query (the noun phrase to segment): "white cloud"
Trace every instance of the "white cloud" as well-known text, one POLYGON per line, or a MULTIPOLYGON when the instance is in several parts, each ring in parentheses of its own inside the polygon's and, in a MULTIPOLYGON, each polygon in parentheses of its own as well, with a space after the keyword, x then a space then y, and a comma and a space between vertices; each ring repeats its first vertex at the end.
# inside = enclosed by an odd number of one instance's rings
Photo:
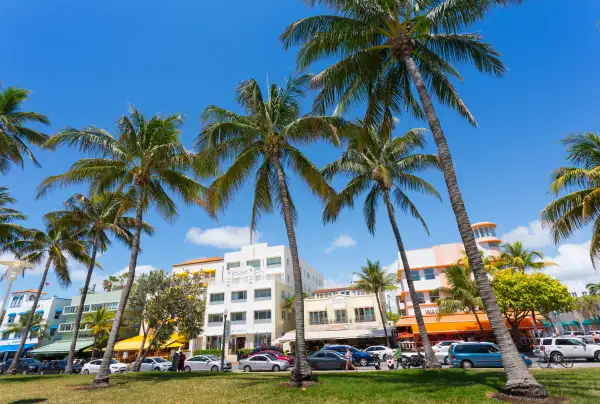
MULTIPOLYGON (((122 269, 113 273, 107 273, 96 269, 90 281, 90 289, 96 284, 96 291, 98 292, 102 291, 102 282, 110 276, 119 276, 128 272, 128 265, 122 269)), ((156 268, 151 265, 140 265, 136 267, 135 274, 136 278, 143 274, 146 274, 156 268)), ((83 285, 85 278, 85 274, 81 279, 81 285, 83 285)))
MULTIPOLYGON (((209 229, 202 229, 193 227, 188 230, 185 237, 186 241, 196 244, 213 246, 218 248, 227 249, 239 248, 250 243, 250 231, 249 227, 242 227, 226 226, 209 229)), ((255 231, 251 240, 255 243, 259 241, 261 234, 255 231)))
POLYGON ((357 245, 357 242, 351 237, 347 235, 343 234, 341 234, 341 235, 332 241, 329 246, 326 250, 327 254, 333 251, 338 248, 348 248, 353 247, 357 245))
POLYGON ((590 241, 580 244, 563 244, 558 247, 556 256, 546 256, 543 260, 554 262, 559 265, 544 269, 544 273, 555 277, 565 284, 571 292, 581 292, 586 290, 585 285, 588 283, 593 283, 600 282, 600 274, 593 268, 589 253, 590 241))
POLYGON ((349 286, 352 282, 352 281, 349 274, 341 274, 334 278, 328 278, 324 279, 323 289, 327 289, 344 287, 349 286))
POLYGON ((519 226, 502 235, 500 239, 506 243, 511 243, 517 241, 521 241, 525 248, 532 249, 542 248, 553 245, 549 230, 548 228, 544 228, 539 220, 528 223, 528 226, 519 226))

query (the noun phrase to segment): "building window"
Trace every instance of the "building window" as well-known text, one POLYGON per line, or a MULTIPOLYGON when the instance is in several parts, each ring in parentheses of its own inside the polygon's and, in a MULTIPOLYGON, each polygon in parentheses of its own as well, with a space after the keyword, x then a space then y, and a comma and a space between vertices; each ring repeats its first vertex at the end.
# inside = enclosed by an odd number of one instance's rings
POLYGON ((418 270, 411 270, 411 274, 413 282, 414 281, 419 281, 420 279, 420 275, 418 270))
POLYGON ((118 302, 112 302, 105 305, 107 306, 106 309, 109 310, 117 310, 118 306, 118 302))
POLYGON ((425 299, 424 292, 416 292, 417 297, 417 301, 419 304, 423 304, 425 303, 425 299))
POLYGON ((246 300, 247 298, 247 291, 233 291, 235 292, 231 292, 231 300, 234 301, 246 300))
POLYGON ((214 294, 210 294, 210 302, 213 303, 224 302, 224 293, 218 293, 214 294))
POLYGON ((223 321, 223 314, 209 314, 208 317, 208 323, 222 323, 223 321))
POLYGON ((10 333, 8 332, 4 332, 2 335, 2 340, 8 340, 9 338, 10 333))
POLYGON ((257 299, 267 300, 271 298, 271 290, 270 288, 268 289, 256 289, 254 292, 254 298, 257 299))
POLYGON ((16 307, 20 307, 24 297, 25 296, 22 295, 18 296, 14 296, 9 307, 11 308, 16 307))
POLYGON ((282 320, 286 320, 286 313, 287 312, 283 311, 281 313, 281 318, 282 320))
POLYGON ((284 299, 286 298, 286 293, 285 291, 281 291, 281 298, 284 299))
POLYGON ((22 338, 23 334, 22 332, 15 332, 13 336, 13 339, 17 339, 22 338))
POLYGON ((60 315, 60 312, 55 312, 54 319, 59 319, 60 315))
POLYGON ((327 324, 328 322, 327 315, 327 311, 317 311, 315 312, 309 312, 309 324, 327 324))
POLYGON ((345 310, 335 310, 335 322, 338 323, 347 323, 347 311, 345 310))
POLYGON ((240 267, 240 262, 229 262, 231 263, 227 263, 227 270, 240 267))
POLYGON ((431 291, 430 293, 429 291, 429 296, 431 303, 436 303, 439 299, 439 292, 431 291))
POLYGON ((266 263, 268 268, 281 266, 282 259, 280 258, 282 257, 270 257, 272 258, 267 258, 266 263))
POLYGON ((16 314, 12 313, 14 314, 9 314, 7 317, 7 324, 13 324, 16 316, 16 314))
POLYGON ((368 308, 355 308, 355 322, 368 322, 375 321, 375 314, 373 306, 368 308))
POLYGON ((92 304, 91 307, 91 311, 95 312, 96 311, 101 309, 104 308, 104 304, 92 304))
POLYGON ((499 248, 499 243, 494 242, 490 242, 489 244, 488 242, 488 247, 491 248, 499 248))
POLYGON ((433 268, 429 268, 424 270, 424 278, 427 280, 431 280, 435 279, 435 273, 433 268))
POLYGON ((231 314, 231 318, 230 318, 232 322, 245 322, 246 320, 246 312, 232 312, 231 314))
POLYGON ((50 337, 56 336, 55 335, 56 330, 52 329, 51 329, 49 333, 50 337))
POLYGON ((271 310, 261 310, 259 311, 255 311, 254 314, 254 320, 270 320, 271 318, 271 310))
POLYGON ((260 259, 255 259, 257 260, 252 260, 246 261, 246 266, 248 266, 254 268, 260 268, 260 259))

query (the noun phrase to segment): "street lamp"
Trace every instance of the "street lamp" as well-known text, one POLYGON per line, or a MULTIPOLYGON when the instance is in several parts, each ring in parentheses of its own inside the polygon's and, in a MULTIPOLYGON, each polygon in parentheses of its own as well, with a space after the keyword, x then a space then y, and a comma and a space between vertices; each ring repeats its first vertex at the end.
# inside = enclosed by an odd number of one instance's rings
POLYGON ((221 354, 221 366, 220 368, 222 372, 224 367, 225 343, 226 332, 227 320, 228 311, 226 308, 223 313, 224 322, 222 339, 221 344, 222 351, 221 354))
POLYGON ((18 275, 23 275, 25 268, 32 268, 34 264, 24 261, 18 261, 14 260, 12 261, 0 261, 0 265, 3 265, 7 267, 4 274, 0 278, 0 280, 6 281, 6 285, 2 297, 0 301, 0 322, 1 322, 5 313, 5 309, 4 308, 9 297, 13 282, 15 281, 18 275))

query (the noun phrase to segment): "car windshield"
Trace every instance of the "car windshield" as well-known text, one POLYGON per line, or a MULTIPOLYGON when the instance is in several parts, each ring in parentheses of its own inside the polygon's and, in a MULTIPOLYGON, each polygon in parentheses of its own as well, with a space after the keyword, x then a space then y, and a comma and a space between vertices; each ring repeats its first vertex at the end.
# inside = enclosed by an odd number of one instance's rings
POLYGON ((164 359, 165 358, 158 357, 154 358, 153 358, 156 363, 162 363, 169 362, 164 359))
POLYGON ((268 358, 268 359, 273 360, 277 360, 277 358, 273 355, 269 353, 262 354, 268 358))
POLYGON ((31 365, 38 365, 39 363, 39 361, 35 359, 31 358, 26 358, 22 359, 22 361, 24 364, 31 365))
POLYGON ((111 359, 111 364, 118 364, 121 362, 116 361, 118 360, 113 359, 112 361, 111 359))
POLYGON ((327 351, 327 353, 331 353, 335 355, 340 358, 345 359, 342 354, 339 353, 335 351, 327 351))

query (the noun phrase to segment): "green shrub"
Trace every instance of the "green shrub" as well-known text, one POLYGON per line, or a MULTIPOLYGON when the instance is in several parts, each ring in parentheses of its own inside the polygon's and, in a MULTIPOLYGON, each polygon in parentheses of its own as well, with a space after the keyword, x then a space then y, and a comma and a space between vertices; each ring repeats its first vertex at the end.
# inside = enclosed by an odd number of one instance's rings
POLYGON ((221 350, 219 349, 199 349, 193 351, 193 355, 213 355, 220 356, 221 354, 221 350))
POLYGON ((238 349, 236 352, 243 355, 251 353, 254 350, 251 348, 245 348, 243 349, 238 349))

